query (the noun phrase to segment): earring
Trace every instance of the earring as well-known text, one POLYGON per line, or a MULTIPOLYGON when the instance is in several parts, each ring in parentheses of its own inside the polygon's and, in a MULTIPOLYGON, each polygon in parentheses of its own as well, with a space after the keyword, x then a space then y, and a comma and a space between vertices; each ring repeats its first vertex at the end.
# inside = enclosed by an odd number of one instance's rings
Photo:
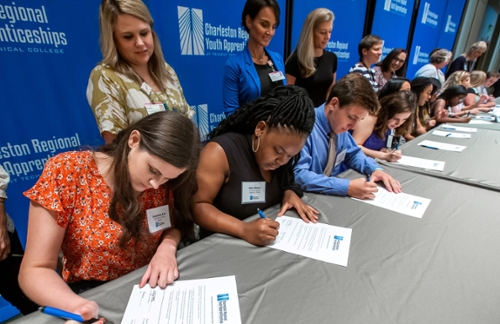
POLYGON ((257 137, 258 140, 257 144, 257 148, 254 148, 254 143, 255 139, 252 140, 252 150, 255 154, 257 152, 260 146, 260 137, 257 137))

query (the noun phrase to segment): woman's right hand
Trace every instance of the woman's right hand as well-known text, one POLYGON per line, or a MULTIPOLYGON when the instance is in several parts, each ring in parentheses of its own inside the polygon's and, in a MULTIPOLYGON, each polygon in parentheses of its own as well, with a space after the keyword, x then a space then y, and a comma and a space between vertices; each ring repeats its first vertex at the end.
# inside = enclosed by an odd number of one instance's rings
POLYGON ((402 158, 402 151, 400 150, 392 150, 387 152, 386 152, 385 156, 385 160, 389 162, 395 162, 402 158))
POLYGON ((258 246, 265 246, 270 244, 274 242, 278 233, 279 223, 270 219, 266 219, 260 218, 249 223, 243 222, 244 226, 244 234, 242 237, 245 241, 258 246))
MULTIPOLYGON (((70 312, 81 315, 84 320, 88 320, 94 318, 98 318, 99 308, 98 304, 96 302, 88 300, 82 300, 84 301, 70 312)), ((78 322, 70 320, 71 321, 66 321, 65 324, 76 324, 80 322, 78 322)), ((100 321, 96 321, 97 324, 100 321)))

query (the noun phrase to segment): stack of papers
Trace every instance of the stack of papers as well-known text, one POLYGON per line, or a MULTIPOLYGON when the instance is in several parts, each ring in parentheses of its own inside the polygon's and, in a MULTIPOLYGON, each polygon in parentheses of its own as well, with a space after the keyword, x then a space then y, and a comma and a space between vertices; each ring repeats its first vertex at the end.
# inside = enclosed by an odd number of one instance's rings
POLYGON ((437 150, 445 150, 458 152, 462 152, 466 147, 466 146, 457 145, 438 142, 426 140, 423 141, 419 143, 418 144, 418 145, 424 147, 437 150))
POLYGON ((138 285, 134 286, 121 323, 126 324, 182 324, 186 323, 195 324, 217 323, 234 324, 241 324, 241 318, 235 276, 222 277, 196 280, 177 281, 163 289, 158 287, 152 288, 148 285, 140 289, 138 285))
POLYGON ((339 265, 346 267, 348 260, 352 229, 333 226, 321 223, 305 223, 302 219, 286 216, 276 217, 276 221, 280 223, 279 233, 274 244, 268 246, 268 247, 322 261, 339 265))
POLYGON ((448 132, 437 130, 435 130, 431 133, 434 135, 446 137, 457 138, 471 138, 471 135, 469 134, 460 133, 448 132))

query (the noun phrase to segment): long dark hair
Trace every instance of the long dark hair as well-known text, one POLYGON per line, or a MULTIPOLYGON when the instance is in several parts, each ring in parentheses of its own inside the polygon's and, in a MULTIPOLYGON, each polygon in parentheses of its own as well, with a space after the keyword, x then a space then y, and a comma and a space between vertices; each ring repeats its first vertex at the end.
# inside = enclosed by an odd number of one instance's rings
POLYGON ((200 146, 200 138, 199 133, 194 123, 185 116, 175 112, 163 111, 148 116, 133 124, 120 132, 115 140, 111 143, 100 147, 97 151, 108 155, 112 160, 111 170, 114 180, 114 190, 112 200, 108 211, 110 219, 120 224, 124 228, 119 244, 122 249, 132 239, 139 240, 145 229, 143 228, 142 207, 136 193, 132 188, 129 170, 128 157, 130 150, 128 142, 131 133, 135 130, 141 134, 139 148, 153 155, 178 168, 186 168, 185 172, 175 179, 170 180, 162 185, 167 190, 172 190, 174 198, 174 227, 180 230, 184 241, 194 241, 192 205, 192 198, 197 189, 197 184, 195 176, 199 158, 200 146))
POLYGON ((438 97, 438 99, 443 99, 447 102, 453 98, 462 95, 467 95, 467 90, 464 86, 460 85, 456 85, 448 88, 441 93, 438 97))
MULTIPOLYGON (((397 59, 396 58, 399 54, 403 53, 407 54, 406 50, 402 48, 395 48, 381 61, 376 64, 376 66, 380 66, 382 71, 384 72, 388 72, 393 59, 397 59)), ((400 77, 404 77, 406 68, 407 63, 407 59, 405 59, 405 61, 397 71, 395 71, 396 76, 400 77)))
MULTIPOLYGON (((383 98, 380 102, 381 107, 378 113, 376 123, 374 129, 377 133, 378 137, 385 140, 385 134, 388 130, 387 121, 393 118, 397 113, 410 112, 414 115, 416 108, 416 103, 415 96, 409 91, 399 91, 383 98)), ((404 123, 395 130, 395 135, 400 136, 411 132, 412 119, 411 115, 404 123)))
POLYGON ((404 83, 407 82, 411 84, 410 80, 406 78, 402 78, 398 77, 399 78, 393 78, 389 79, 379 92, 378 99, 380 100, 386 96, 387 96, 395 92, 400 91, 401 88, 404 83))
MULTIPOLYGON (((310 134, 314 126, 315 116, 313 101, 308 97, 307 92, 302 88, 297 86, 289 85, 287 86, 279 86, 274 89, 265 95, 239 108, 232 114, 225 119, 208 135, 208 139, 227 133, 232 132, 244 134, 253 134, 257 125, 260 121, 264 121, 270 129, 274 129, 281 130, 285 129, 290 132, 294 132, 306 137, 310 134)), ((302 193, 295 184, 293 168, 298 161, 300 154, 298 154, 290 159, 287 164, 277 169, 277 174, 282 179, 282 186, 283 190, 292 189, 300 196, 302 193)))

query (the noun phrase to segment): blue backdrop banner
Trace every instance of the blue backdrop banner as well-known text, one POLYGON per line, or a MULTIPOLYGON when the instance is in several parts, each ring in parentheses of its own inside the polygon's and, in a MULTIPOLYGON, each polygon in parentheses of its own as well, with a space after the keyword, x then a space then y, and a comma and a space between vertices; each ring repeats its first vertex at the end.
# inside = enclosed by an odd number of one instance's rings
POLYGON ((77 1, 70 5, 64 0, 21 0, 16 2, 5 1, 0 4, 0 69, 2 77, 2 86, 0 92, 2 115, 0 139, 0 164, 9 172, 11 179, 7 193, 9 198, 6 203, 6 210, 14 219, 21 241, 25 242, 29 201, 21 193, 33 186, 41 173, 47 159, 60 152, 77 149, 82 145, 93 145, 102 143, 95 121, 86 99, 85 93, 90 71, 101 58, 98 43, 98 11, 100 1, 77 1))
POLYGON ((359 43, 363 36, 363 32, 366 13, 367 0, 296 0, 293 2, 292 23, 292 51, 294 50, 299 38, 303 23, 308 14, 314 9, 323 7, 332 10, 335 16, 331 38, 327 46, 327 50, 335 52, 338 58, 337 80, 347 74, 350 67, 360 60, 357 49, 359 43))
MULTIPOLYGON (((241 24, 241 13, 245 4, 244 0, 233 1, 215 0, 209 2, 201 0, 171 0, 169 1, 149 1, 149 6, 155 20, 155 29, 159 35, 166 60, 174 68, 181 82, 187 102, 195 109, 196 113, 194 119, 203 137, 224 118, 222 99, 223 72, 227 58, 240 52, 245 48, 248 38, 248 34, 241 24)), ((280 23, 268 48, 283 55, 284 45, 284 33, 286 6, 286 0, 279 0, 281 14, 280 23)))
POLYGON ((440 28, 440 35, 438 40, 437 47, 447 49, 451 51, 453 50, 461 19, 465 6, 466 0, 448 0, 444 16, 443 21, 440 28))
POLYGON ((415 0, 377 0, 371 32, 371 33, 380 37, 384 40, 382 59, 391 51, 395 48, 401 48, 406 49, 408 41, 408 36, 413 11, 415 0))
POLYGON ((411 50, 409 54, 409 59, 406 77, 412 79, 418 69, 429 62, 429 53, 437 47, 439 36, 440 38, 440 29, 445 17, 444 17, 447 1, 445 0, 428 0, 420 2, 418 13, 412 44, 411 50))

